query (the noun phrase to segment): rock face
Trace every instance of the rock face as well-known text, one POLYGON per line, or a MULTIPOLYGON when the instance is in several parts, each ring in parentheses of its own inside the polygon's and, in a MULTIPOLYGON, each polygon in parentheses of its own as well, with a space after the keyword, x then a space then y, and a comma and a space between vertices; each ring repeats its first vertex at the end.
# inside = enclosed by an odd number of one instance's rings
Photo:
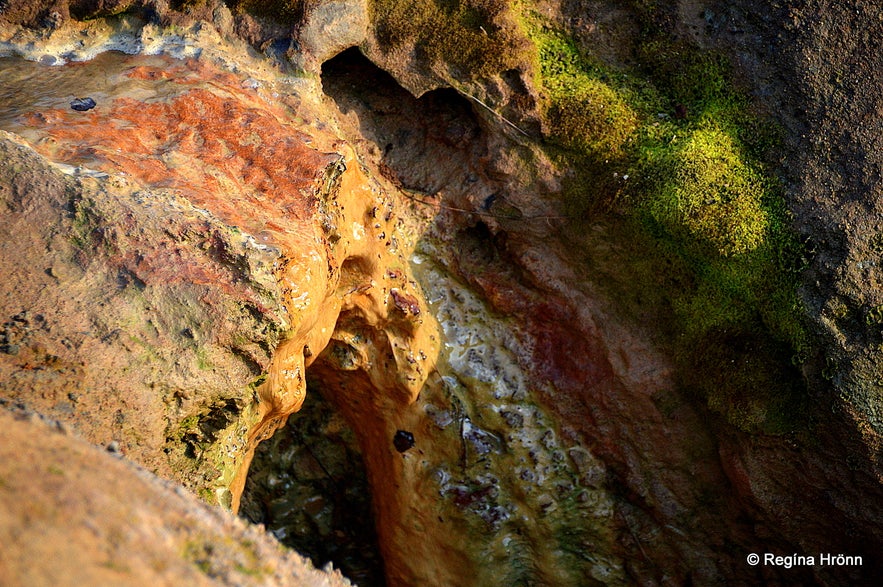
MULTIPOLYGON (((326 524, 332 496, 311 496, 301 504, 275 494, 290 463, 301 463, 312 487, 343 485, 356 470, 329 461, 358 453, 363 461, 388 585, 853 583, 876 576, 882 512, 876 364, 879 315, 874 257, 879 128, 879 74, 849 50, 819 61, 811 48, 833 34, 834 16, 816 20, 773 2, 756 18, 757 2, 705 7, 686 1, 654 13, 668 32, 733 54, 760 102, 781 111, 787 134, 783 171, 796 221, 815 254, 805 275, 804 300, 817 325, 818 351, 803 367, 812 418, 798 434, 770 436, 735 430, 692 395, 657 319, 664 308, 640 307, 611 293, 631 279, 623 259, 639 251, 614 218, 594 217, 578 240, 561 238, 567 227, 556 198, 567 173, 535 140, 543 126, 514 18, 508 3, 488 3, 485 14, 461 14, 477 52, 452 56, 423 30, 394 20, 389 2, 280 2, 278 20, 245 2, 181 2, 57 2, 48 7, 5 2, 0 47, 16 58, 0 58, 0 229, 0 271, 6 277, 0 292, 0 395, 74 426, 85 436, 200 494, 207 501, 238 509, 254 451, 301 408, 309 385, 335 412, 308 428, 347 447, 325 450, 290 428, 274 438, 279 464, 263 454, 245 509, 255 522, 269 520, 260 507, 303 508, 276 536, 314 524, 321 539, 348 534, 326 524), (864 563, 847 567, 747 565, 747 554, 860 555, 864 563), (513 52, 485 67, 485 37, 505 43, 513 52), (849 205, 818 191, 842 185, 849 205), (788 48, 771 59, 767 38, 788 48), (72 108, 77 98, 95 100, 94 109, 72 108), (250 40, 265 56, 257 57, 234 36, 250 40), (127 10, 122 17, 78 22, 127 10)), ((542 4, 574 37, 595 42, 602 59, 626 62, 641 25, 634 7, 575 1, 542 4)), ((247 548, 236 528, 229 549, 175 535, 173 551, 150 554, 188 581, 198 573, 235 584, 265 552, 247 548)), ((88 462, 83 444, 6 417, 10 442, 30 452, 65 446, 88 462)), ((77 512, 51 463, 34 462, 54 504, 77 512)), ((407 4, 413 23, 434 23, 448 34, 441 8, 407 4)), ((0 532, 14 532, 31 510, 9 508, 0 532)), ((29 581, 28 563, 1 560, 15 580, 29 581)), ((106 457, 87 473, 96 479, 122 464, 106 457)), ((849 47, 869 55, 873 37, 856 34, 849 47)), ((9 456, 15 488, 29 469, 9 456)), ((139 564, 131 567, 137 577, 170 577, 139 564)), ((853 3, 878 28, 873 5, 853 3)), ((379 568, 362 575, 379 583, 379 568)))
POLYGON ((253 447, 301 406, 306 388, 305 371, 334 336, 371 356, 339 354, 348 369, 361 369, 388 394, 377 401, 408 404, 419 390, 437 355, 438 338, 405 259, 408 239, 385 191, 365 177, 351 149, 325 153, 305 144, 318 141, 333 149, 334 135, 314 129, 309 137, 293 125, 298 96, 289 97, 289 106, 261 97, 258 80, 223 72, 208 62, 105 55, 85 64, 23 76, 20 62, 4 69, 5 86, 23 99, 22 110, 7 115, 5 127, 27 137, 40 155, 15 134, 3 134, 5 230, 21 239, 3 241, 3 259, 9 277, 4 299, 3 393, 33 408, 77 424, 94 443, 117 442, 123 452, 162 475, 183 482, 206 497, 236 508, 253 447), (55 83, 52 92, 94 90, 90 79, 104 78, 104 90, 93 94, 99 106, 87 112, 70 109, 64 98, 38 110, 29 102, 55 83), (367 328, 366 337, 353 341, 352 323, 367 328))
POLYGON ((0 535, 5 545, 0 557, 0 578, 4 585, 149 585, 172 584, 209 585, 274 585, 335 586, 350 585, 336 573, 320 572, 293 553, 283 551, 275 541, 225 512, 200 504, 191 494, 161 480, 121 458, 71 435, 70 427, 4 402, 0 409, 0 535))

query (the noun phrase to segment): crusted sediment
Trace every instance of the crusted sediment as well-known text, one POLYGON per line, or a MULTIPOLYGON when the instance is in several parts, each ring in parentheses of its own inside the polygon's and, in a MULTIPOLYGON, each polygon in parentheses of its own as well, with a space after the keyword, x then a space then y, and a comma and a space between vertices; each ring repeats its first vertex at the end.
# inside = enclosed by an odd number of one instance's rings
MULTIPOLYGON (((319 220, 323 234, 312 249, 294 249, 280 261, 277 274, 283 290, 283 302, 296 326, 277 348, 265 383, 259 388, 261 417, 258 425, 252 430, 246 458, 250 459, 258 442, 269 437, 284 423, 287 415, 300 409, 306 393, 306 371, 322 353, 334 357, 337 367, 344 371, 361 371, 384 398, 402 406, 412 403, 434 367, 439 345, 436 322, 426 311, 421 292, 411 275, 407 259, 414 238, 404 233, 391 203, 377 184, 373 185, 361 170, 353 152, 334 164, 319 198, 319 220)), ((244 485, 247 467, 242 467, 231 488, 235 510, 244 485)), ((354 400, 346 393, 338 401, 349 402, 354 400)))

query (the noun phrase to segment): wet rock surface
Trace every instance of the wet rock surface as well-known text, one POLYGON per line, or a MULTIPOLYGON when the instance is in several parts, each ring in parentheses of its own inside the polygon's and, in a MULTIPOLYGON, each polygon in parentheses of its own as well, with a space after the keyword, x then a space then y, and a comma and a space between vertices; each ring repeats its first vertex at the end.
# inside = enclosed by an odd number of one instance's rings
POLYGON ((18 238, 0 243, 0 254, 9 286, 2 298, 6 352, 2 357, 3 395, 58 418, 75 423, 90 441, 103 445, 116 440, 124 452, 164 476, 176 478, 194 488, 206 487, 221 473, 214 463, 184 458, 181 440, 183 421, 197 422, 215 406, 229 406, 232 419, 241 409, 250 383, 267 363, 281 326, 281 309, 274 300, 273 282, 258 278, 239 281, 227 259, 239 257, 245 262, 266 263, 261 252, 252 249, 227 227, 216 223, 174 195, 147 193, 124 183, 105 187, 65 175, 7 133, 2 142, 3 165, 11 186, 2 223, 5 232, 18 238), (248 308, 265 300, 269 316, 276 307, 276 319, 258 321, 248 308), (212 248, 231 256, 200 262, 212 248), (225 279, 229 290, 214 289, 225 279), (226 316, 223 322, 211 320, 211 316, 226 316), (21 264, 22 253, 31 263, 21 264))
MULTIPOLYGON (((878 371, 879 289, 877 285, 880 96, 876 44, 880 8, 869 2, 819 2, 794 6, 779 2, 677 3, 656 12, 663 29, 734 56, 757 103, 779 114, 786 135, 779 166, 796 226, 808 244, 803 299, 820 341, 802 369, 812 411, 803 431, 776 437, 733 430, 686 390, 651 308, 631 309, 601 281, 629 282, 619 261, 632 250, 615 218, 590 221, 578 244, 559 239, 564 220, 554 201, 561 172, 510 119, 531 131, 533 97, 523 71, 458 83, 449 66, 426 70, 425 56, 379 50, 362 2, 316 2, 301 7, 301 30, 263 15, 214 3, 105 2, 3 3, 2 50, 31 60, 0 60, 0 230, 13 237, 0 241, 0 393, 78 428, 89 441, 194 489, 206 500, 237 508, 253 450, 259 451, 243 510, 319 562, 343 557, 351 577, 373 584, 647 584, 792 583, 857 584, 877 573, 881 508, 878 371), (744 557, 750 552, 862 555, 862 567, 750 567, 744 557), (305 400, 308 377, 329 402, 282 426, 305 400), (369 491, 378 542, 342 514, 365 510, 369 491), (421 98, 415 98, 353 48, 357 45, 421 98), (233 38, 246 37, 267 59, 257 59, 233 38), (340 480, 359 476, 356 455, 363 460, 367 484, 340 480), (123 18, 78 22, 128 9, 123 18)), ((627 4, 574 1, 541 5, 608 62, 627 63, 641 23, 627 4)), ((226 564, 215 559, 218 547, 199 543, 184 548, 184 558, 210 578, 236 582, 246 564, 238 537, 226 564)), ((49 466, 33 474, 48 483, 58 474, 49 466)), ((12 510, 7 527, 19 527, 23 509, 12 510)), ((49 499, 65 495, 50 482, 49 499)))

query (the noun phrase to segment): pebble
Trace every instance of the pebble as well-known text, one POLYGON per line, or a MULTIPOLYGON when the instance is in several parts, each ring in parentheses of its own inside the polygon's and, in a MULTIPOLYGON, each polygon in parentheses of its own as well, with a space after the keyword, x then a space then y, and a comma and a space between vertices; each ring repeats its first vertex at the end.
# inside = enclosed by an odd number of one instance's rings
POLYGON ((70 102, 70 106, 73 110, 83 112, 90 110, 97 105, 95 101, 90 97, 85 98, 77 98, 70 102))
POLYGON ((393 443, 397 451, 401 453, 404 453, 415 445, 415 440, 413 434, 407 431, 399 430, 394 435, 393 443))

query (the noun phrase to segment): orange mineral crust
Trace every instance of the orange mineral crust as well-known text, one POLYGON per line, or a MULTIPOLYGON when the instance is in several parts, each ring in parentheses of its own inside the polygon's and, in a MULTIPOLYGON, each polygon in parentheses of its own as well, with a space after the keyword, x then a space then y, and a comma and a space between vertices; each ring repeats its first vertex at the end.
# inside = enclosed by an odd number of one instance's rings
POLYGON ((262 231, 302 233, 298 226, 314 212, 316 183, 338 155, 321 153, 305 145, 301 134, 293 125, 283 106, 265 100, 254 90, 241 88, 241 79, 194 59, 179 65, 169 58, 169 67, 140 65, 130 68, 125 77, 141 81, 141 86, 159 85, 156 94, 145 99, 118 96, 86 113, 61 108, 27 114, 25 123, 47 137, 37 150, 53 159, 71 163, 81 163, 109 172, 129 174, 149 187, 176 189, 196 206, 209 210, 225 222, 259 235, 262 231))
MULTIPOLYGON (((243 385, 240 417, 222 432, 232 457, 223 456, 213 487, 236 509, 254 448, 301 408, 306 392, 306 369, 325 354, 354 353, 341 369, 360 371, 375 393, 351 393, 369 404, 362 408, 382 422, 392 422, 394 413, 413 402, 434 366, 440 344, 436 325, 407 262, 414 242, 388 190, 364 172, 351 147, 332 133, 303 95, 271 93, 270 87, 289 87, 285 80, 260 81, 225 71, 203 59, 178 60, 163 56, 104 54, 90 62, 54 68, 42 67, 25 82, 39 95, 41 84, 51 88, 48 105, 36 99, 13 118, 0 111, 0 124, 24 137, 40 155, 63 166, 77 166, 85 186, 94 176, 102 205, 98 227, 82 235, 88 254, 101 254, 146 292, 166 291, 177 300, 184 285, 204 286, 195 308, 216 295, 233 297, 245 315, 283 325, 280 338, 264 345, 272 355, 268 365, 239 352, 252 372, 253 391, 243 385), (93 99, 95 108, 79 111, 57 97, 66 93, 93 99), (309 143, 321 144, 336 152, 323 152, 309 143), (283 317, 271 307, 278 302, 284 309, 283 317)), ((93 215, 85 197, 72 206, 82 225, 93 215)), ((198 369, 210 371, 209 360, 197 359, 198 369)), ((169 435, 180 434, 181 424, 172 424, 169 435)))

